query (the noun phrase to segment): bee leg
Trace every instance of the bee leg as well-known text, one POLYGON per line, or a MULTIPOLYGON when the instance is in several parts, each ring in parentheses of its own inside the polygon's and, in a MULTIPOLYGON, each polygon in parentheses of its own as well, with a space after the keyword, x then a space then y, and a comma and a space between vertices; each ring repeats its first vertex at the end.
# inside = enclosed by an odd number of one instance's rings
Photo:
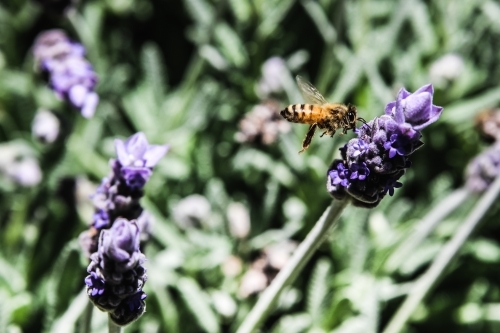
POLYGON ((305 138, 303 141, 302 146, 302 150, 299 151, 299 153, 301 153, 305 151, 309 146, 315 133, 317 127, 317 123, 315 123, 310 126, 305 138))
POLYGON ((328 134, 328 131, 326 131, 322 133, 320 137, 322 137, 326 134, 328 134))
POLYGON ((332 130, 334 131, 331 131, 331 135, 329 136, 333 137, 336 132, 336 130, 332 130))

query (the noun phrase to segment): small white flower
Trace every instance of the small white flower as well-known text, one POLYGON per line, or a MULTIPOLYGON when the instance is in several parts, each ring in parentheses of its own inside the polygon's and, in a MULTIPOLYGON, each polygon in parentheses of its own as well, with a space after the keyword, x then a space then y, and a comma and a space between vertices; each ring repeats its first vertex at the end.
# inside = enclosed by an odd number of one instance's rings
POLYGON ((457 79, 463 73, 464 67, 464 63, 463 58, 456 54, 451 53, 443 56, 435 61, 431 66, 429 72, 430 78, 433 83, 438 86, 442 86, 448 81, 452 81, 457 79))
POLYGON ((243 204, 239 203, 231 203, 228 207, 227 212, 227 216, 229 224, 229 231, 233 237, 241 239, 247 237, 250 231, 250 215, 248 210, 243 204))
POLYGON ((47 110, 41 109, 37 111, 37 112, 32 123, 32 132, 33 136, 39 140, 44 143, 52 143, 56 140, 59 135, 60 129, 60 122, 58 118, 51 112, 47 110))

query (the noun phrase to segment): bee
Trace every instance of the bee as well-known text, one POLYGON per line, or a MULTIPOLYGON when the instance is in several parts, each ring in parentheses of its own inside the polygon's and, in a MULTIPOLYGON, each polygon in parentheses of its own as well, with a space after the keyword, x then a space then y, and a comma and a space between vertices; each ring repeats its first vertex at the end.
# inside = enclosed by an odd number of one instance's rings
POLYGON ((280 111, 281 116, 290 122, 297 123, 310 124, 308 131, 302 144, 302 150, 299 151, 300 154, 308 148, 317 129, 325 130, 320 137, 326 134, 333 137, 337 129, 343 128, 343 134, 346 134, 348 130, 356 128, 356 122, 360 121, 366 125, 366 121, 362 118, 357 116, 357 110, 355 106, 350 104, 346 105, 338 103, 328 103, 325 99, 312 84, 300 76, 296 76, 296 80, 304 98, 309 104, 293 104, 280 111))

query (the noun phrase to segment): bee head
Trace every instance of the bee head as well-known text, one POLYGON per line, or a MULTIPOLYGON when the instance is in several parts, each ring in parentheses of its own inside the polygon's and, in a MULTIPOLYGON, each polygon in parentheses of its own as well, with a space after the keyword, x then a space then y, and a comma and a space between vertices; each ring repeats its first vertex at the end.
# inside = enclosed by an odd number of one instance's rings
POLYGON ((362 118, 357 116, 357 110, 355 106, 350 104, 348 104, 348 111, 346 116, 347 118, 348 123, 351 129, 355 129, 356 127, 356 123, 357 121, 361 121, 363 124, 367 124, 366 123, 365 119, 362 118))
POLYGON ((348 108, 347 115, 346 115, 348 123, 350 128, 354 128, 356 127, 357 115, 357 111, 355 106, 350 104, 349 103, 348 108))

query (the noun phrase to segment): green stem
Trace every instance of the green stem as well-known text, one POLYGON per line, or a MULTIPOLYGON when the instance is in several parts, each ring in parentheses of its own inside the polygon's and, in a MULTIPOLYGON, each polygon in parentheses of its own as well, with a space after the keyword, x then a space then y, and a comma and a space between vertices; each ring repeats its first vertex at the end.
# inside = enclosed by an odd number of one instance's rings
POLYGON ((81 333, 90 333, 91 331, 91 323, 94 306, 89 300, 81 319, 81 325, 79 331, 81 333))
POLYGON ((414 311, 428 293, 450 263, 485 214, 496 199, 500 190, 500 177, 498 177, 490 187, 487 192, 483 195, 472 211, 467 217, 454 236, 442 249, 426 273, 415 283, 408 296, 391 320, 383 333, 396 333, 401 332, 414 311))
POLYGON ((388 259, 386 265, 386 270, 393 271, 397 269, 419 245, 435 228, 438 224, 441 221, 459 206, 468 198, 469 194, 467 190, 463 188, 456 190, 442 200, 422 218, 420 222, 414 226, 412 233, 401 242, 401 244, 388 259))
POLYGON ((323 243, 328 236, 328 232, 335 225, 349 200, 338 201, 334 199, 331 204, 323 214, 304 240, 295 251, 286 265, 278 274, 271 284, 262 294, 253 308, 247 316, 239 328, 236 333, 253 333, 265 319, 271 310, 284 288, 291 284, 299 274, 318 247, 323 243))
POLYGON ((111 333, 120 333, 121 331, 121 327, 115 324, 112 319, 108 316, 108 332, 111 333))

